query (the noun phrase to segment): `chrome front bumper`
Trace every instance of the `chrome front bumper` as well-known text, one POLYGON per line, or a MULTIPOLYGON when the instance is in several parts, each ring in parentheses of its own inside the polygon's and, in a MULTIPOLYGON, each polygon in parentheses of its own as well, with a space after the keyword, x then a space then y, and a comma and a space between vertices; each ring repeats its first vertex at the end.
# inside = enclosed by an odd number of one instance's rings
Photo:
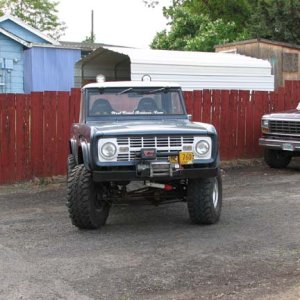
POLYGON ((300 141, 288 140, 280 139, 276 139, 260 138, 259 141, 259 145, 264 147, 269 148, 287 151, 292 151, 290 152, 296 151, 300 151, 300 141))

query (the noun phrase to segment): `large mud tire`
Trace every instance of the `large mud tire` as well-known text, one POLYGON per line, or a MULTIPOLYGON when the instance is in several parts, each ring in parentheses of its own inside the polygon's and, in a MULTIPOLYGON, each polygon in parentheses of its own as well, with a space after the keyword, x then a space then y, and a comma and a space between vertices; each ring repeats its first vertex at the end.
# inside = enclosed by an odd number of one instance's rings
POLYGON ((68 179, 68 189, 67 204, 69 211, 69 215, 73 224, 80 229, 97 229, 105 224, 109 213, 110 205, 103 200, 103 186, 100 184, 95 184, 89 171, 85 169, 84 165, 77 165, 71 172, 68 179))
POLYGON ((264 151, 264 159, 267 164, 272 168, 278 168, 276 169, 286 168, 289 163, 290 163, 291 159, 291 155, 285 151, 280 150, 266 149, 264 151))
POLYGON ((75 156, 73 154, 69 154, 67 160, 67 177, 69 178, 70 175, 72 170, 75 168, 76 164, 75 156))
POLYGON ((189 180, 187 194, 187 201, 188 209, 191 221, 194 224, 214 224, 219 220, 221 212, 222 204, 222 181, 221 176, 215 178, 197 179, 189 180))

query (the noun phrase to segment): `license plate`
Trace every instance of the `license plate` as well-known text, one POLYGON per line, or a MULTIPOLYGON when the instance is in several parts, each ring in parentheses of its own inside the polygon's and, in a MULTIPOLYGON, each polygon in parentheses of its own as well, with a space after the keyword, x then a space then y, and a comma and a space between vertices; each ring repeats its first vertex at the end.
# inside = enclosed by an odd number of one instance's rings
POLYGON ((192 164, 193 162, 194 156, 192 152, 180 152, 179 155, 179 164, 183 165, 188 164, 192 164))
POLYGON ((289 151, 293 151, 294 149, 292 144, 288 143, 283 143, 282 146, 282 150, 289 151))

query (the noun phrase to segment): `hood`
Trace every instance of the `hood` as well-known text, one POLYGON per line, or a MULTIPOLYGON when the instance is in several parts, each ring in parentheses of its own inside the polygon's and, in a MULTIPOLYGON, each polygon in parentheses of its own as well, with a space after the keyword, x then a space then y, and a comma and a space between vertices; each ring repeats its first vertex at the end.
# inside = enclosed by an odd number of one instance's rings
POLYGON ((90 122, 89 125, 93 127, 94 131, 99 134, 106 136, 133 135, 154 135, 165 134, 184 135, 186 134, 195 135, 199 134, 206 135, 209 133, 215 133, 215 130, 213 126, 205 123, 191 122, 187 120, 163 120, 137 121, 129 120, 131 121, 99 122, 90 122))
POLYGON ((300 122, 300 111, 296 109, 295 109, 287 111, 278 113, 273 113, 265 115, 264 114, 264 118, 273 119, 282 119, 295 120, 299 120, 300 122))

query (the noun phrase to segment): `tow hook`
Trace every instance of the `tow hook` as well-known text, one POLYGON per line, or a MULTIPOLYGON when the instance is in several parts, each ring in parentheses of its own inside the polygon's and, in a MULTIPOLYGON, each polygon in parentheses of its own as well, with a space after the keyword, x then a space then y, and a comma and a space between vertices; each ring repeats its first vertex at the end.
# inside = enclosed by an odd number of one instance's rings
POLYGON ((164 184, 156 183, 148 181, 145 181, 145 185, 149 187, 157 188, 162 189, 167 191, 171 191, 172 190, 176 188, 174 187, 173 186, 168 184, 164 184))

